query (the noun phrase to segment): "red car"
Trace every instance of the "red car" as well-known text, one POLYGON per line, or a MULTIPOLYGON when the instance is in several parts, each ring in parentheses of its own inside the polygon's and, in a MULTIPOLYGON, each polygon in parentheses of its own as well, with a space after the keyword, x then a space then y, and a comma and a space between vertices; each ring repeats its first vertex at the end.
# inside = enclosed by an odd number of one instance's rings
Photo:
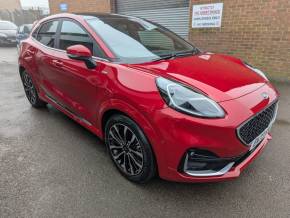
POLYGON ((238 177, 240 173, 262 150, 271 138, 269 131, 276 117, 278 105, 278 93, 261 71, 236 58, 225 55, 203 52, 162 26, 139 18, 112 14, 59 14, 42 19, 33 29, 30 37, 21 43, 19 62, 19 70, 27 97, 33 107, 40 108, 49 103, 104 140, 112 160, 121 174, 131 181, 141 183, 147 182, 157 174, 163 179, 181 182, 199 182, 220 181, 238 177))

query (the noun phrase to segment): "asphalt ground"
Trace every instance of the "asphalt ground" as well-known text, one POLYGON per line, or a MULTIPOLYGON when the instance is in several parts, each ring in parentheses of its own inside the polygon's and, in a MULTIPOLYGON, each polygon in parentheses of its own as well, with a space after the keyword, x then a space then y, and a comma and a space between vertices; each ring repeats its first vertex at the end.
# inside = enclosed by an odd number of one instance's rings
POLYGON ((267 146, 263 153, 246 169, 238 179, 226 182, 202 184, 184 184, 169 182, 156 178, 151 183, 141 186, 129 182, 118 173, 108 156, 104 145, 98 138, 51 106, 45 109, 39 110, 33 109, 26 100, 17 69, 17 53, 15 48, 0 48, 0 217, 168 217, 290 217, 290 84, 276 84, 281 94, 280 107, 277 121, 272 129, 273 139, 267 146))

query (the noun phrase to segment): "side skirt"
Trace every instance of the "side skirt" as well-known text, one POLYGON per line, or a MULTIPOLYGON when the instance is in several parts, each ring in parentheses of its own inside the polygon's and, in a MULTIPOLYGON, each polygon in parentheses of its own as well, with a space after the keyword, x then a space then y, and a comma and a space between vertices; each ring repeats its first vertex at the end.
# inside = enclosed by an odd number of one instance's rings
POLYGON ((66 107, 61 104, 51 97, 46 94, 42 96, 41 96, 45 101, 53 106, 78 123, 103 140, 103 135, 101 131, 88 121, 85 119, 77 115, 70 110, 66 107))

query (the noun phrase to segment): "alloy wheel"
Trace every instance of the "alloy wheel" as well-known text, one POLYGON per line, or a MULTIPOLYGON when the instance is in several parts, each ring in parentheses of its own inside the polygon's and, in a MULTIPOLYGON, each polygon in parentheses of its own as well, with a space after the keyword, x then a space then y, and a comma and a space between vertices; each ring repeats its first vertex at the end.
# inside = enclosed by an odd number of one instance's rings
POLYGON ((28 99, 31 103, 31 104, 35 104, 37 100, 37 95, 36 90, 33 84, 32 79, 26 72, 23 72, 22 77, 23 84, 26 95, 28 99))
POLYGON ((142 171, 144 163, 144 153, 139 141, 137 137, 134 133, 129 127, 125 125, 120 123, 116 123, 109 129, 108 140, 108 147, 114 161, 121 170, 126 174, 130 176, 134 176, 140 174, 142 171))

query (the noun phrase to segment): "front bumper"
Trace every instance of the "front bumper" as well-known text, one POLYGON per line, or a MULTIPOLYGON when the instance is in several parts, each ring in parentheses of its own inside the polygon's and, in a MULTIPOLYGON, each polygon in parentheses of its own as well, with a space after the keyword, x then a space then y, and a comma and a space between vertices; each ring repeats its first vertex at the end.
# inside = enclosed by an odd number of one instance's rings
POLYGON ((219 103, 227 113, 226 117, 222 119, 203 119, 184 115, 169 108, 165 108, 157 112, 153 119, 158 123, 158 128, 159 142, 153 145, 158 165, 159 175, 163 179, 180 182, 201 182, 220 181, 238 177, 243 169, 256 158, 271 138, 269 134, 251 151, 249 146, 243 144, 236 134, 237 128, 248 119, 266 108, 278 99, 278 94, 274 88, 269 84, 265 84, 263 87, 249 94, 236 99, 219 103), (186 152, 191 149, 200 149, 209 151, 221 158, 234 158, 234 162, 217 174, 201 175, 186 173, 179 168, 186 152), (262 93, 266 92, 270 95, 268 99, 264 99, 262 93))
POLYGON ((215 182, 228 180, 233 179, 239 177, 242 171, 258 156, 272 137, 268 134, 265 139, 261 142, 259 146, 258 146, 252 151, 247 153, 242 157, 241 157, 240 161, 235 162, 233 166, 225 174, 217 176, 213 176, 195 177, 192 176, 184 173, 176 172, 176 170, 171 168, 169 170, 169 177, 173 180, 179 182, 215 182))

